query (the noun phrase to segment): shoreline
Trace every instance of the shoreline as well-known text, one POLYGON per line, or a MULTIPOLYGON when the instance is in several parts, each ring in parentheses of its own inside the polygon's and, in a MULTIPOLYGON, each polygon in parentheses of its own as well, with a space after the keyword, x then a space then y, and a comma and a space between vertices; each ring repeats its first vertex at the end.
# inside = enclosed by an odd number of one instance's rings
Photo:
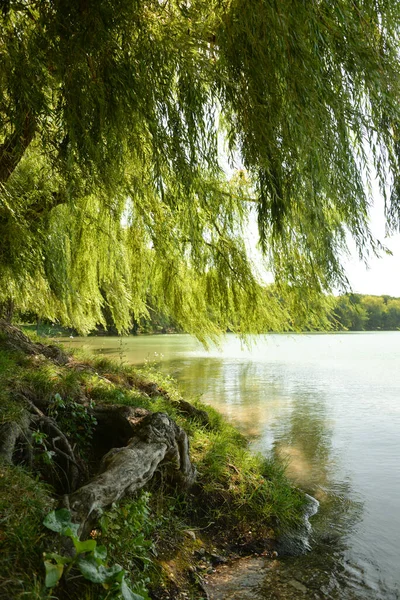
MULTIPOLYGON (((197 402, 191 405, 182 399, 167 377, 161 375, 154 381, 153 372, 120 365, 105 358, 57 350, 59 361, 43 356, 52 348, 36 337, 23 351, 15 339, 10 340, 3 329, 0 336, 1 384, 6 392, 1 399, 3 432, 26 414, 27 402, 56 423, 68 437, 78 465, 86 455, 87 479, 95 477, 100 458, 94 416, 107 407, 164 412, 189 434, 190 458, 197 471, 196 483, 185 493, 168 482, 167 472, 157 471, 145 488, 106 511, 93 531, 109 549, 109 562, 118 562, 137 583, 137 593, 148 586, 150 598, 202 598, 201 574, 241 555, 262 554, 273 557, 277 523, 294 524, 300 522, 305 497, 287 481, 279 465, 249 452, 247 440, 214 410, 197 402), (140 538, 146 562, 129 559, 133 552, 123 534, 125 528, 140 538), (130 520, 139 507, 145 512, 139 516, 142 524, 137 530, 130 520), (273 488, 275 501, 267 500, 273 488), (38 347, 41 351, 29 353, 32 347, 38 347), (199 420, 204 413, 208 422, 199 420), (187 405, 195 411, 189 415, 187 405)), ((44 534, 42 522, 50 507, 56 508, 63 491, 61 482, 63 468, 54 452, 50 436, 38 427, 29 455, 27 447, 11 452, 11 462, 3 461, 1 482, 5 490, 15 489, 6 498, 8 519, 5 533, 6 557, 2 570, 7 576, 10 597, 19 598, 18 580, 24 581, 24 593, 33 585, 43 589, 42 553, 50 548, 38 540, 45 539, 50 546, 56 542, 44 534), (15 541, 15 528, 22 526, 31 534, 30 540, 25 536, 22 550, 15 541), (18 575, 9 571, 8 559, 12 556, 22 570, 18 575), (31 497, 25 497, 23 490, 28 488, 36 499, 33 513, 31 497), (16 508, 14 491, 19 489, 18 500, 25 508, 16 508), (37 572, 36 584, 30 581, 27 573, 37 572), (30 548, 32 555, 27 563, 23 557, 30 548)), ((62 580, 52 591, 56 598, 68 598, 68 584, 62 580)), ((81 593, 88 587, 83 581, 81 593)))

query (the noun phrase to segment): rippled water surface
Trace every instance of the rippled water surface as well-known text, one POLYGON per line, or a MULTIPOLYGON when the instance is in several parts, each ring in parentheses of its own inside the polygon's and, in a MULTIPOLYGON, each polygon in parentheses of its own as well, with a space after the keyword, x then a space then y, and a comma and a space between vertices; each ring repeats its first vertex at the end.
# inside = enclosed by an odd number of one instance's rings
POLYGON ((251 437, 254 448, 266 454, 273 453, 288 461, 288 473, 293 480, 320 501, 320 511, 312 520, 312 551, 301 557, 286 557, 281 564, 291 576, 299 578, 308 586, 311 598, 395 600, 400 597, 400 332, 376 332, 311 335, 274 335, 254 337, 251 348, 243 348, 238 338, 227 335, 220 350, 214 348, 208 352, 194 339, 186 335, 177 335, 125 338, 121 346, 119 338, 92 338, 68 340, 72 344, 84 344, 102 353, 121 355, 126 362, 141 363, 147 359, 159 361, 162 369, 173 373, 187 396, 198 397, 216 407, 251 437))

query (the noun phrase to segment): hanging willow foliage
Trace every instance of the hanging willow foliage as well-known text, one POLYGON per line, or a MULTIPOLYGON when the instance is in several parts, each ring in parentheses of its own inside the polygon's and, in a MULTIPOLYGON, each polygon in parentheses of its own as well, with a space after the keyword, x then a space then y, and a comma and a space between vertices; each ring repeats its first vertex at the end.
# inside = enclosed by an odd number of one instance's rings
POLYGON ((376 172, 386 199, 388 226, 398 225, 399 34, 400 4, 397 0, 196 0, 188 2, 173 0, 42 0, 1 2, 0 25, 0 302, 11 298, 19 308, 68 323, 85 332, 102 321, 106 305, 119 330, 128 329, 132 318, 147 314, 148 304, 174 317, 179 324, 203 338, 228 328, 241 332, 316 325, 324 308, 323 292, 346 281, 340 261, 350 233, 361 253, 378 248, 368 229, 369 183, 376 172), (244 232, 251 210, 257 211, 261 247, 276 280, 271 288, 264 286, 245 250, 244 232), (228 157, 239 157, 243 168, 228 179, 221 166, 221 140, 226 140, 228 157))

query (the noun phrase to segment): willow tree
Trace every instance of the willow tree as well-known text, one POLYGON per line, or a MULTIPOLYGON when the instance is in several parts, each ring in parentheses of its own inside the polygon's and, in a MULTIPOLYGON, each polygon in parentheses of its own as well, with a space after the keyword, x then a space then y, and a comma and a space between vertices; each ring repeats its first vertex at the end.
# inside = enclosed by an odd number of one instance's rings
POLYGON ((119 330, 128 327, 130 313, 145 314, 149 300, 191 331, 213 333, 228 326, 241 332, 314 322, 322 292, 346 282, 340 261, 348 234, 354 238, 360 253, 378 248, 368 228, 369 185, 376 172, 385 196, 389 227, 397 227, 399 90, 398 47, 400 4, 397 0, 254 0, 192 1, 92 0, 10 0, 1 2, 0 35, 0 299, 72 324, 84 332, 102 319, 102 307, 108 305, 119 330), (247 255, 243 232, 249 213, 254 210, 258 218, 260 246, 276 282, 273 291, 263 285, 247 255), (240 162, 240 168, 226 176, 225 160, 240 162))

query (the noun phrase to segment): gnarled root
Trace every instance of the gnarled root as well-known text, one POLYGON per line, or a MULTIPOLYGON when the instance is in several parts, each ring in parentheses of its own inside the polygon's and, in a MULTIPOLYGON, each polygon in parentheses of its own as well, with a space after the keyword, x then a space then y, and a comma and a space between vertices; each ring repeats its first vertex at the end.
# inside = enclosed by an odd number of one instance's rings
POLYGON ((6 342, 9 348, 13 350, 21 351, 26 354, 31 355, 43 355, 47 358, 60 365, 65 365, 70 361, 68 355, 55 345, 47 345, 36 342, 34 342, 19 329, 2 319, 0 319, 0 333, 6 338, 6 342))
POLYGON ((17 443, 20 438, 28 439, 29 428, 31 420, 31 416, 28 411, 23 411, 18 420, 19 421, 12 421, 4 423, 0 427, 0 458, 7 463, 12 464, 13 460, 13 457, 17 443))
POLYGON ((86 536, 97 519, 101 511, 120 499, 126 494, 134 492, 144 486, 153 476, 158 467, 165 464, 169 466, 171 475, 177 483, 183 487, 189 487, 195 481, 195 470, 190 461, 189 454, 189 443, 185 431, 181 428, 164 413, 153 413, 142 418, 139 423, 133 426, 133 436, 125 447, 112 449, 103 458, 100 469, 100 473, 88 483, 67 498, 73 521, 80 523, 80 535, 86 536))

